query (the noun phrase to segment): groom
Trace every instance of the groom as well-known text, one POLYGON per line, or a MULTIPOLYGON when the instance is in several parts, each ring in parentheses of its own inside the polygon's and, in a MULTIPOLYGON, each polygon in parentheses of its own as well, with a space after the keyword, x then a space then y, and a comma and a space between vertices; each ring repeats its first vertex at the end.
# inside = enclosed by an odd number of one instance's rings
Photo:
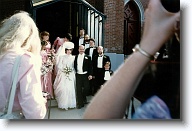
POLYGON ((76 71, 76 92, 77 104, 77 108, 79 109, 85 106, 83 105, 87 103, 86 97, 88 94, 90 89, 89 80, 93 79, 92 78, 92 65, 91 58, 90 56, 85 54, 84 51, 85 53, 85 47, 82 45, 80 45, 78 51, 79 49, 79 54, 75 57, 74 66, 74 67, 76 71))

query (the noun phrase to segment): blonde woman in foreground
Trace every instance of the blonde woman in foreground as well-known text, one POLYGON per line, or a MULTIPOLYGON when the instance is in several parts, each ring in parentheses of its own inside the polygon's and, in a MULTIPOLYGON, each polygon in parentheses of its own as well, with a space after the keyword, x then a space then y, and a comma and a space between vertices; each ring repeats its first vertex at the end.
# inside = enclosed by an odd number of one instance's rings
POLYGON ((11 16, 10 18, 6 19, 1 23, 0 28, 0 73, 1 71, 0 80, 0 112, 3 112, 8 96, 11 86, 11 78, 13 65, 17 56, 22 55, 20 64, 19 69, 16 93, 13 106, 13 112, 22 113, 25 119, 42 119, 45 117, 47 109, 46 108, 46 99, 43 97, 42 92, 40 77, 41 56, 40 55, 41 44, 38 30, 34 22, 27 12, 20 12, 11 16))

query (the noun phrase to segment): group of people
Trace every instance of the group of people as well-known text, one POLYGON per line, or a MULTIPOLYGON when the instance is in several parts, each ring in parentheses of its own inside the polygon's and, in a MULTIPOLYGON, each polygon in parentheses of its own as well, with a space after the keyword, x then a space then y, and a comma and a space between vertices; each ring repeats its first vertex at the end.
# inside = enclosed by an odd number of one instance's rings
MULTIPOLYGON (((0 68, 1 72, 0 79, 0 112, 3 112, 7 101, 12 82, 11 76, 14 62, 18 55, 22 57, 18 70, 19 72, 18 76, 16 93, 13 106, 13 112, 17 112, 24 115, 25 119, 43 119, 45 116, 47 111, 46 104, 47 100, 42 95, 41 77, 42 58, 40 54, 41 48, 41 41, 39 37, 38 29, 35 23, 28 13, 24 12, 19 12, 4 20, 0 26, 0 68)), ((180 17, 180 12, 176 13, 171 13, 165 10, 162 6, 160 0, 150 0, 149 5, 145 12, 145 21, 143 35, 139 46, 137 46, 135 51, 113 75, 110 81, 107 81, 97 93, 89 104, 84 114, 84 119, 104 119, 123 118, 127 105, 134 92, 145 68, 148 64, 151 58, 174 33, 176 33, 178 38, 180 29, 179 25, 180 17)), ((56 89, 56 85, 60 85, 58 81, 62 82, 59 78, 63 76, 63 80, 68 81, 69 83, 63 82, 63 86, 71 85, 67 88, 77 86, 76 91, 81 90, 80 88, 85 88, 86 83, 83 79, 90 80, 93 78, 94 70, 94 66, 97 67, 96 72, 100 72, 100 67, 105 66, 100 63, 105 62, 104 58, 109 59, 103 55, 101 60, 98 55, 91 58, 91 56, 84 54, 85 46, 81 45, 79 47, 79 54, 75 56, 71 56, 71 49, 66 46, 66 55, 60 57, 57 67, 56 77, 54 83, 54 89, 56 89), (92 61, 93 63, 93 74, 92 74, 90 67, 92 61), (71 80, 76 78, 76 82, 70 82, 71 80), (71 62, 66 63, 67 60, 71 62), (59 67, 63 64, 63 67, 59 67)), ((83 105, 84 96, 77 92, 77 102, 81 108, 83 105), (81 98, 78 97, 79 94, 81 98)), ((98 54, 103 51, 103 47, 97 47, 98 54)), ((47 44, 42 41, 42 45, 46 45, 41 49, 46 49, 47 44)), ((61 95, 59 90, 55 90, 57 95, 61 95)), ((69 92, 64 92, 69 96, 74 97, 74 94, 70 96, 69 92)), ((71 102, 71 107, 75 106, 75 102, 71 102)), ((71 92, 76 89, 69 89, 71 92)), ((96 80, 99 75, 95 75, 96 80)))
POLYGON ((86 97, 90 95, 95 95, 97 91, 101 88, 106 81, 109 80, 113 72, 111 69, 111 64, 110 57, 104 54, 103 47, 101 46, 96 47, 94 38, 89 38, 89 35, 84 33, 85 31, 84 29, 80 29, 79 43, 76 44, 78 47, 78 53, 75 55, 72 53, 75 48, 75 45, 72 41, 72 34, 68 33, 62 38, 58 36, 51 47, 49 40, 49 36, 50 34, 46 31, 41 32, 40 34, 42 42, 42 48, 41 52, 42 60, 42 74, 41 78, 42 86, 42 90, 51 94, 52 98, 54 97, 57 101, 59 108, 67 110, 70 108, 77 108, 79 109, 85 106, 83 105, 88 103, 86 97))

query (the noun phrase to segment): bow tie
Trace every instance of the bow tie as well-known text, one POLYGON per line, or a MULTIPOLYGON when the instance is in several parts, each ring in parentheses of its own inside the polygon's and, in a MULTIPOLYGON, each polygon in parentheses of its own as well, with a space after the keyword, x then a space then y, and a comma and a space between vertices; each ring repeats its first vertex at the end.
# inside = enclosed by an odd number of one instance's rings
POLYGON ((99 55, 99 57, 103 57, 103 55, 99 55))
POLYGON ((93 48, 95 47, 91 47, 89 48, 93 48))
POLYGON ((106 70, 104 71, 108 71, 110 70, 106 70))

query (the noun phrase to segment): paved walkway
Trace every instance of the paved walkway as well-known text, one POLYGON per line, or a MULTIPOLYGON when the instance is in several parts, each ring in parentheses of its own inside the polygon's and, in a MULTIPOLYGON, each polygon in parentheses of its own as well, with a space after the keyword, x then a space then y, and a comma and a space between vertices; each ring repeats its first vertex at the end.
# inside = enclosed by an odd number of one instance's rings
MULTIPOLYGON (((83 118, 83 114, 88 104, 86 104, 83 108, 79 109, 75 109, 77 108, 67 110, 63 109, 59 109, 57 106, 57 101, 55 100, 51 100, 51 104, 50 112, 49 114, 49 109, 45 118, 46 119, 48 119, 49 116, 49 119, 81 119, 83 118)), ((89 103, 92 98, 92 96, 88 96, 87 99, 89 103)), ((48 105, 50 102, 50 101, 48 101, 48 105)))
MULTIPOLYGON (((45 120, 46 118, 47 120, 49 115, 49 119, 81 119, 83 118, 83 115, 88 104, 84 106, 84 107, 80 109, 75 109, 77 108, 73 109, 66 110, 62 109, 58 109, 56 100, 52 100, 51 103, 50 116, 49 113, 49 109, 47 114, 45 118, 45 120)), ((135 108, 137 108, 140 104, 140 103, 136 98, 134 101, 135 108)), ((87 98, 88 102, 90 102, 92 98, 92 96, 88 96, 87 98)), ((130 112, 129 110, 129 115, 128 119, 130 119, 130 112)), ((131 110, 131 107, 130 108, 131 110)))

